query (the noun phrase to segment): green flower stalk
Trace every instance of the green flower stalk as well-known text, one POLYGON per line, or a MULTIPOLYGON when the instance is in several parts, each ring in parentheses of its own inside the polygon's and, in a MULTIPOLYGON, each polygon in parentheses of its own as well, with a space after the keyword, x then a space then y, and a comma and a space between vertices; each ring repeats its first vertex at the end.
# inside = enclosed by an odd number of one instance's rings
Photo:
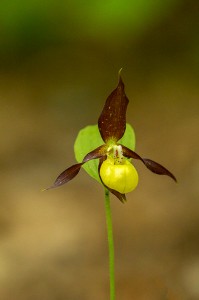
POLYGON ((129 124, 126 124, 126 112, 129 101, 125 93, 123 82, 119 72, 119 82, 116 88, 108 97, 98 121, 98 125, 88 126, 80 131, 75 142, 74 148, 76 157, 78 163, 68 168, 59 175, 52 186, 46 189, 57 188, 67 183, 77 175, 82 166, 88 174, 104 186, 105 196, 105 205, 107 229, 109 250, 109 263, 110 285, 110 300, 115 300, 114 261, 114 248, 112 228, 112 222, 109 193, 113 193, 123 204, 126 200, 126 194, 134 190, 138 183, 138 174, 132 163, 133 159, 140 160, 151 172, 161 175, 166 175, 177 181, 174 175, 164 167, 158 163, 148 158, 143 158, 134 151, 135 145, 135 137, 133 129, 129 124))

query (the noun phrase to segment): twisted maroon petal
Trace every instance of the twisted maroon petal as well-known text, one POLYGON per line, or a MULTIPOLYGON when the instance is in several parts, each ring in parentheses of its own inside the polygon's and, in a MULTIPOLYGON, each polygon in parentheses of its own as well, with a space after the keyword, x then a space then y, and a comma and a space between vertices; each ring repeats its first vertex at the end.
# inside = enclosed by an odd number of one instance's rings
POLYGON ((54 188, 56 188, 65 184, 74 178, 79 172, 83 164, 89 161, 90 160, 100 158, 104 156, 105 154, 105 146, 103 145, 99 147, 88 153, 84 158, 82 162, 74 165, 68 168, 59 175, 56 179, 53 185, 46 189, 46 190, 54 188))
POLYGON ((65 184, 71 180, 79 173, 80 169, 83 164, 84 163, 78 163, 80 164, 76 164, 70 167, 61 173, 56 179, 53 185, 48 188, 47 189, 47 190, 51 189, 56 188, 65 184))
POLYGON ((83 163, 85 163, 90 160, 100 158, 106 156, 106 145, 102 145, 100 146, 87 154, 84 158, 82 162, 83 163))
POLYGON ((170 177, 176 182, 177 182, 177 179, 176 178, 170 171, 160 164, 150 159, 144 158, 142 159, 145 165, 148 169, 154 173, 158 174, 159 175, 166 175, 170 177))
POLYGON ((123 153, 125 157, 137 159, 141 160, 145 165, 148 169, 154 173, 161 175, 166 175, 170 177, 175 181, 177 182, 177 181, 174 175, 168 170, 164 167, 158 163, 150 159, 140 157, 137 153, 122 145, 123 153))

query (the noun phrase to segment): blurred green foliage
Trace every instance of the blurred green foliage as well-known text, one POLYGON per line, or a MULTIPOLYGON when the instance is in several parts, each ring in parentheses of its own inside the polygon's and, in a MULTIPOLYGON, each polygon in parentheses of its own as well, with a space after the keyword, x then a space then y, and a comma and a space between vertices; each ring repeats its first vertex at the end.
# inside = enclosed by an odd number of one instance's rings
POLYGON ((161 18, 167 14, 169 10, 177 4, 180 0, 143 0, 139 1, 135 0, 85 1, 55 1, 51 0, 47 1, 33 0, 28 1, 22 0, 13 0, 9 1, 3 0, 0 3, 0 44, 1 52, 8 56, 16 52, 31 52, 50 44, 64 43, 83 40, 88 43, 91 40, 99 40, 106 43, 116 43, 124 41, 126 39, 130 39, 149 26, 156 20, 161 18))

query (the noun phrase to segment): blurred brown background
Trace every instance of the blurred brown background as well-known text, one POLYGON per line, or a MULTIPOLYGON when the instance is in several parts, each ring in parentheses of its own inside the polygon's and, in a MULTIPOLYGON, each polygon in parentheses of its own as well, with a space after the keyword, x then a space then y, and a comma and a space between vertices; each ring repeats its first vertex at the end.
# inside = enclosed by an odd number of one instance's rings
POLYGON ((123 67, 122 75, 130 102, 128 109, 127 119, 135 128, 137 140, 137 151, 140 155, 156 160, 175 173, 179 183, 175 184, 170 178, 158 176, 149 172, 140 162, 135 162, 140 178, 139 188, 127 195, 128 201, 124 206, 115 197, 111 198, 115 242, 117 299, 151 300, 156 299, 199 299, 199 163, 198 152, 199 103, 198 99, 199 85, 199 1, 166 0, 66 1, 2 0, 0 4, 0 115, 1 129, 0 156, 1 181, 0 214, 0 300, 74 300, 109 299, 108 255, 103 194, 103 188, 82 170, 77 178, 62 188, 45 192, 40 189, 50 186, 58 174, 74 162, 73 144, 79 130, 89 124, 95 124, 107 97, 116 86, 118 70, 123 67))

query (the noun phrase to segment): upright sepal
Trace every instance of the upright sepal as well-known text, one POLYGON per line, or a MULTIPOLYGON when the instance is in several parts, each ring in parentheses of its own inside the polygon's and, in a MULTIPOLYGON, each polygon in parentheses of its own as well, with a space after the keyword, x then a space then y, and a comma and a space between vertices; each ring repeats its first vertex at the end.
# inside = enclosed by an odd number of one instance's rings
POLYGON ((116 142, 120 139, 121 139, 124 134, 126 126, 126 112, 127 106, 129 101, 125 93, 124 88, 124 84, 120 76, 119 78, 119 82, 117 87, 109 96, 106 101, 105 105, 101 114, 98 120, 98 125, 100 133, 102 138, 105 143, 109 140, 111 139, 115 141, 116 142))

